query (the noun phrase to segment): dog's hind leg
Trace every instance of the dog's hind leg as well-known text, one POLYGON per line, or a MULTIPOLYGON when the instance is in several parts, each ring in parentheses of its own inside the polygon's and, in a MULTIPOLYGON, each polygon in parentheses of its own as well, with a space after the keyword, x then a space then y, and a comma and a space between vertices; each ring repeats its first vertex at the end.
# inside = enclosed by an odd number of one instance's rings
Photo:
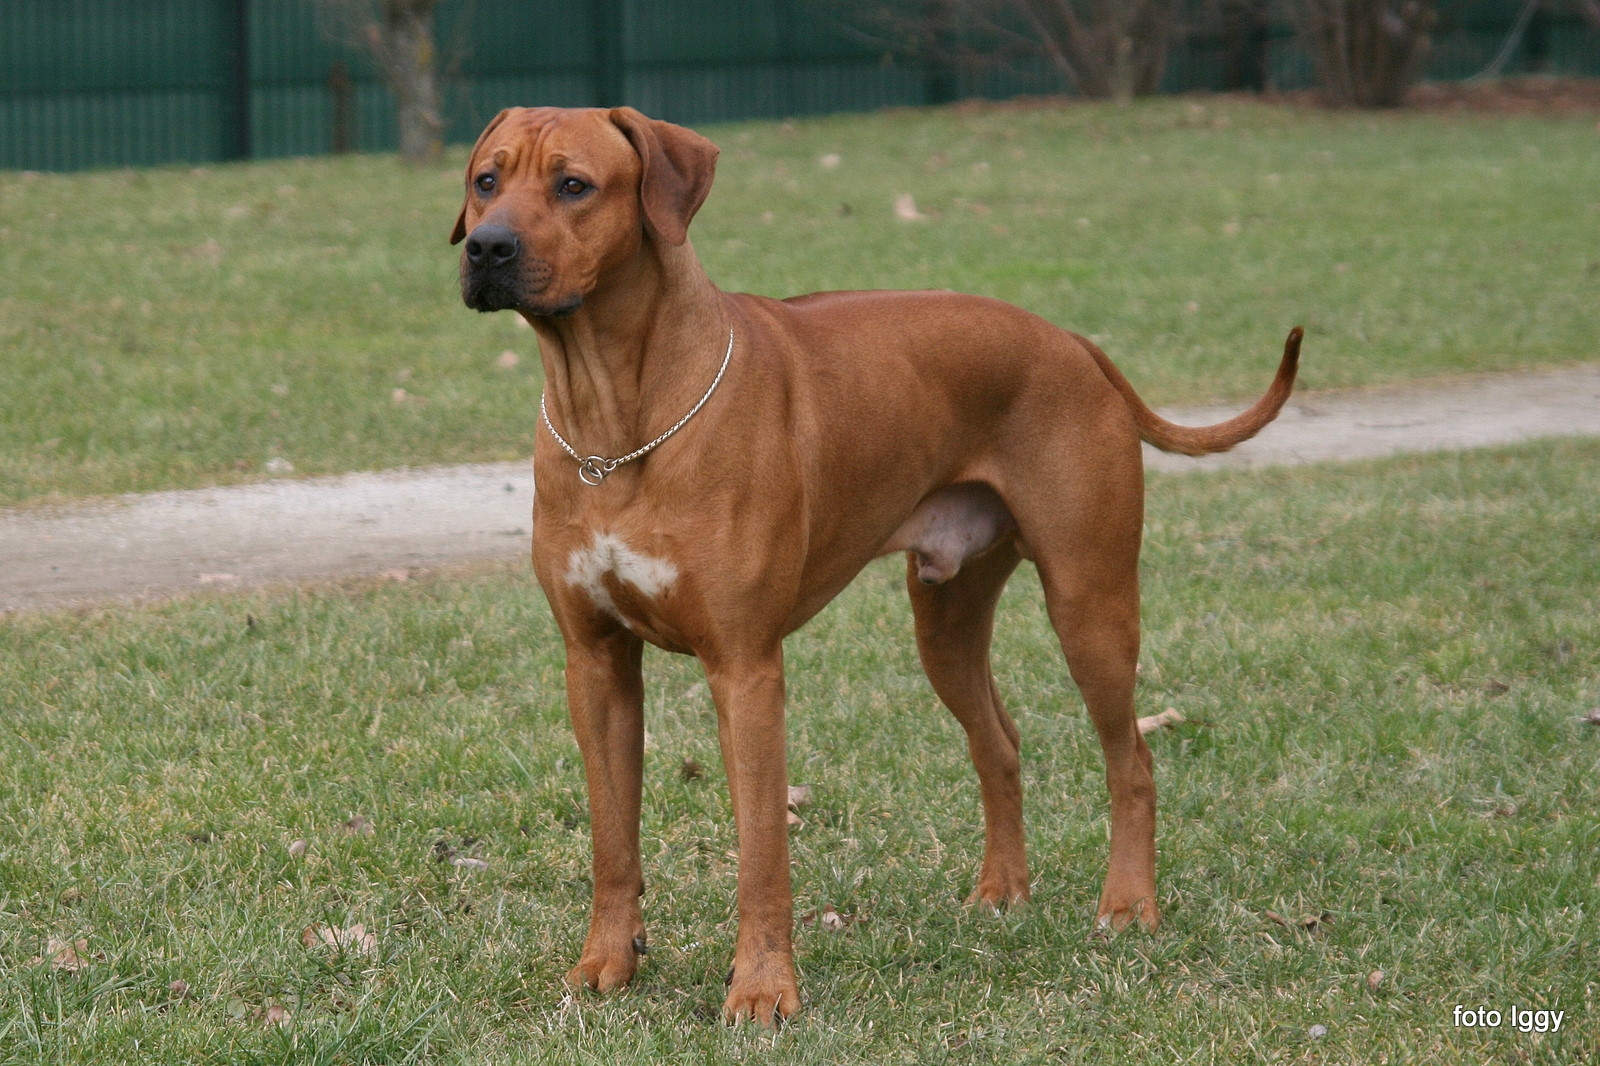
POLYGON ((1027 900, 1030 894, 1023 830, 1018 729, 1002 705, 990 668, 990 647, 996 605, 1006 582, 1021 560, 1013 539, 1007 538, 987 551, 966 561, 951 580, 931 586, 920 577, 922 565, 915 553, 908 553, 907 584, 913 608, 918 649, 924 669, 939 697, 963 726, 980 783, 986 834, 985 854, 978 882, 968 901, 997 908, 1027 900))
POLYGON ((1137 576, 1138 524, 1121 536, 1109 536, 1104 511, 1096 528, 1080 523, 1069 552, 1039 552, 1036 556, 1051 621, 1102 747, 1110 802, 1111 842, 1108 870, 1096 917, 1101 928, 1120 930, 1136 919, 1149 930, 1160 924, 1155 891, 1155 830, 1156 796, 1151 753, 1137 726, 1134 692, 1139 646, 1139 605, 1137 576))

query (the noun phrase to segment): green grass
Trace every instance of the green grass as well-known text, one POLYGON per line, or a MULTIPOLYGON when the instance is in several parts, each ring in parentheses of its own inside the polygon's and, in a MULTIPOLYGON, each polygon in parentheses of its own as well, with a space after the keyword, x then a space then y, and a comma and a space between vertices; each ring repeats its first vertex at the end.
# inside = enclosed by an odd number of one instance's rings
MULTIPOLYGON (((1100 339, 1154 402, 1250 396, 1263 386, 1290 325, 1307 325, 1306 384, 1353 385, 1599 357, 1592 309, 1600 299, 1599 209, 1592 182, 1600 145, 1592 120, 1335 114, 1224 101, 1166 100, 1132 106, 912 111, 709 129, 723 149, 717 186, 695 226, 697 248, 723 287, 780 295, 825 288, 942 287, 998 295, 1100 339), (927 220, 904 223, 890 209, 897 195, 912 194, 927 220)), ((448 233, 459 205, 461 152, 436 170, 405 170, 389 157, 297 160, 228 167, 0 177, 0 505, 262 478, 278 458, 302 474, 519 457, 531 451, 539 378, 533 335, 506 315, 477 317, 460 306, 448 233), (515 369, 496 365, 506 349, 522 357, 515 369)))
POLYGON ((776 1037, 717 1023, 732 940, 733 840, 712 710, 690 660, 647 657, 646 904, 653 949, 635 989, 613 998, 564 997, 558 981, 579 948, 588 896, 586 816, 580 765, 564 716, 559 637, 524 566, 398 584, 362 582, 0 619, 0 1063, 392 1063, 1349 1063, 1584 1063, 1600 1052, 1600 831, 1593 812, 1600 730, 1577 719, 1600 702, 1600 442, 1558 443, 1336 467, 1151 478, 1142 712, 1177 707, 1189 722, 1152 739, 1159 769, 1162 931, 1099 941, 1089 936, 1106 847, 1101 757, 1047 628, 1032 570, 1019 573, 1002 608, 996 670, 1023 734, 1035 904, 999 918, 960 907, 982 854, 977 791, 956 724, 936 704, 916 666, 897 561, 878 563, 789 645, 791 776, 816 790, 793 837, 798 911, 832 907, 859 920, 838 933, 802 925, 797 942, 808 1011, 776 1037), (1559 1036, 1453 1027, 1455 1006, 1565 1010, 1559 1036), (374 932, 372 953, 303 946, 313 922, 374 932), (83 940, 79 972, 48 966, 48 943, 83 940), (263 1021, 273 1005, 291 1012, 285 1027, 263 1021))

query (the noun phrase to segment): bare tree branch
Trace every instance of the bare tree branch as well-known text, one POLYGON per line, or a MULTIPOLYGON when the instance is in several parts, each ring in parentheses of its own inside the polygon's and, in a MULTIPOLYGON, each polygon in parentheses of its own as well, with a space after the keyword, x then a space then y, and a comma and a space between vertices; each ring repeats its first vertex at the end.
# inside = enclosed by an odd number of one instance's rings
POLYGON ((899 46, 899 50, 928 62, 974 67, 1003 65, 1025 53, 1044 58, 1076 91, 1088 97, 1124 99, 1156 91, 1164 71, 1168 47, 1177 36, 1180 0, 940 0, 932 5, 924 0, 900 0, 879 6, 875 20, 899 46), (936 31, 956 24, 970 32, 950 34, 936 31))

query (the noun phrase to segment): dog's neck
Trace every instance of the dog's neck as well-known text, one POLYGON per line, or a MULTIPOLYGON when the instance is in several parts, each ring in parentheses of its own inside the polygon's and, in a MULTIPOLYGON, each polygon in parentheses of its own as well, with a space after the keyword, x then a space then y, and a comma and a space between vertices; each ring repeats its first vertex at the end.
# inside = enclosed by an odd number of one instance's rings
POLYGON ((677 421, 701 397, 715 374, 727 346, 728 328, 719 293, 705 273, 689 242, 676 247, 646 240, 638 254, 602 278, 576 311, 564 317, 527 316, 538 336, 545 377, 545 400, 550 419, 580 455, 622 456, 645 443, 677 421))

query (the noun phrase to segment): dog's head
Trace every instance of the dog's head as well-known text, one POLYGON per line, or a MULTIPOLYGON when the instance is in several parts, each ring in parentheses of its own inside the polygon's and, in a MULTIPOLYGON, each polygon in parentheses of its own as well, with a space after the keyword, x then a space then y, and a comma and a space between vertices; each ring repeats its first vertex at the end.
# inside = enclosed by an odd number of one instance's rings
POLYGON ((573 313, 609 272, 635 257, 645 241, 679 246, 686 241, 688 225, 710 190, 718 150, 710 141, 687 129, 648 118, 631 108, 599 109, 515 108, 500 112, 480 135, 466 166, 466 199, 451 237, 451 244, 465 243, 460 261, 463 302, 480 311, 514 309, 542 317, 573 313))

